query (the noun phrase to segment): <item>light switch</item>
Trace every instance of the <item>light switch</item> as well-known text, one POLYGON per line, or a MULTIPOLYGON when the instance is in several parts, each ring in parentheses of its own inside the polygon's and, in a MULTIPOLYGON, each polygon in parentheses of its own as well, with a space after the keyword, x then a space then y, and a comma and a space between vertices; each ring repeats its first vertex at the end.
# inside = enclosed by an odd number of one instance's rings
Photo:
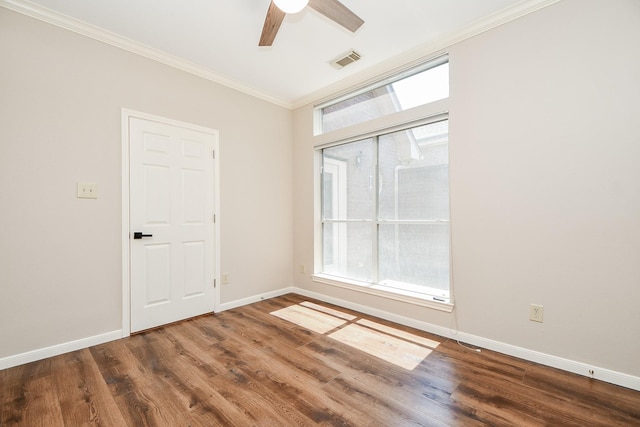
POLYGON ((97 183, 77 182, 77 198, 82 198, 97 199, 97 183))

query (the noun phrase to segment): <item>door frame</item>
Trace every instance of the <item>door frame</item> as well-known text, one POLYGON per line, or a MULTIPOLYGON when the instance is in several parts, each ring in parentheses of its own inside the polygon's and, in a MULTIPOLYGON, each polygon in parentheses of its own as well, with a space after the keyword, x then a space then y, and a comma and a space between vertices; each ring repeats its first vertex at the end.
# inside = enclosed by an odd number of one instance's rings
POLYGON ((128 337, 131 333, 131 306, 130 295, 131 287, 130 264, 130 149, 129 126, 130 118, 139 118, 144 120, 153 121, 173 126, 177 126, 213 135, 214 141, 213 175, 214 179, 214 215, 215 219, 214 226, 214 278, 215 282, 214 293, 214 311, 219 312, 220 300, 220 197, 219 166, 220 162, 219 143, 219 134, 217 130, 129 109, 122 108, 121 113, 122 169, 122 229, 121 234, 122 256, 122 337, 128 337))

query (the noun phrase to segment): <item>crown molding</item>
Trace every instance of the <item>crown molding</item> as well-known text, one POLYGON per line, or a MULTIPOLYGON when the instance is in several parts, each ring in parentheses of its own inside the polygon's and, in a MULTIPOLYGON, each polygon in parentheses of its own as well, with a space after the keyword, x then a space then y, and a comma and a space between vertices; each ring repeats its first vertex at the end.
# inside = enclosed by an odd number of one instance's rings
POLYGON ((484 18, 477 20, 455 32, 448 34, 443 37, 432 42, 420 45, 391 59, 382 62, 344 79, 337 83, 326 87, 297 100, 292 104, 294 109, 313 103, 318 104, 343 95, 360 87, 369 85, 399 72, 427 61, 445 52, 449 47, 468 39, 557 3, 562 0, 524 0, 516 5, 506 8, 484 18))
POLYGON ((294 101, 285 100, 271 95, 228 77, 215 73, 208 69, 140 43, 25 0, 0 0, 0 6, 5 8, 130 52, 197 76, 235 90, 291 110, 313 103, 317 103, 329 97, 334 97, 360 86, 369 84, 379 79, 427 60, 448 47, 556 3, 561 0, 525 0, 513 6, 476 21, 458 31, 441 38, 431 43, 425 44, 374 66, 294 101))
POLYGON ((0 0, 0 6, 13 11, 42 21, 93 39, 150 59, 238 91, 288 109, 292 109, 292 103, 270 95, 230 78, 215 73, 208 69, 185 60, 95 26, 89 24, 25 0, 0 0))

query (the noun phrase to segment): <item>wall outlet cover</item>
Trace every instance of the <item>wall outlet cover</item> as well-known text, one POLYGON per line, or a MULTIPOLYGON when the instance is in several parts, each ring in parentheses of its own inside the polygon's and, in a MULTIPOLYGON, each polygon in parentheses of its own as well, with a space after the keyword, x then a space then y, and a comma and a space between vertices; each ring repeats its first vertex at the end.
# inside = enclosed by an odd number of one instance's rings
POLYGON ((531 304, 530 306, 529 317, 530 320, 536 322, 542 323, 543 321, 543 306, 535 304, 531 304))
POLYGON ((97 199, 97 183, 81 182, 77 182, 77 198, 97 199))

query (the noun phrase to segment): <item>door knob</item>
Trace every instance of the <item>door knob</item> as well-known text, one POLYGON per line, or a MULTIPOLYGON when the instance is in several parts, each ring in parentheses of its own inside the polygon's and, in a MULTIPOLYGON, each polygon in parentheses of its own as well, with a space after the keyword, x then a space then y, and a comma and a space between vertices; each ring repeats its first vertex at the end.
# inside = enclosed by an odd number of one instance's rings
POLYGON ((142 239, 144 237, 151 237, 154 235, 150 234, 144 234, 141 232, 134 232, 134 239, 142 239))

